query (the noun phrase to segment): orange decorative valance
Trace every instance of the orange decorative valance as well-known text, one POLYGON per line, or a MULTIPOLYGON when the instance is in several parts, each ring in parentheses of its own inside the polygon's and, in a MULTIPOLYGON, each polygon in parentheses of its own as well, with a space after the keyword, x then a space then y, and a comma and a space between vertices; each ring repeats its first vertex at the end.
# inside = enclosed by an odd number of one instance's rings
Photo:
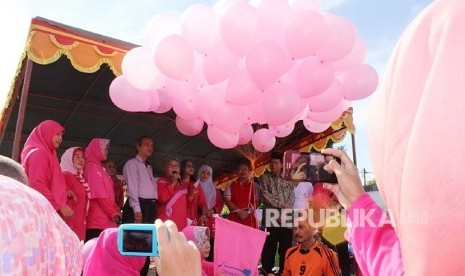
POLYGON ((100 69, 101 65, 107 64, 114 74, 118 76, 122 74, 121 66, 123 58, 127 51, 139 45, 133 44, 68 26, 49 20, 38 17, 32 19, 26 43, 25 49, 22 55, 15 75, 15 79, 12 84, 8 93, 5 105, 0 111, 0 133, 3 133, 6 126, 7 112, 11 112, 11 103, 16 83, 20 76, 20 73, 26 71, 21 68, 25 65, 24 61, 26 57, 38 64, 44 65, 53 63, 64 55, 69 59, 73 67, 80 72, 89 73, 93 73, 100 69))
POLYGON ((121 75, 121 66, 122 60, 125 54, 129 49, 114 46, 80 36, 48 26, 44 26, 41 21, 31 25, 29 35, 26 46, 26 53, 29 59, 39 64, 46 65, 54 62, 64 55, 70 60, 73 67, 79 71, 87 73, 91 73, 96 72, 100 68, 102 64, 107 64, 116 76, 121 75))

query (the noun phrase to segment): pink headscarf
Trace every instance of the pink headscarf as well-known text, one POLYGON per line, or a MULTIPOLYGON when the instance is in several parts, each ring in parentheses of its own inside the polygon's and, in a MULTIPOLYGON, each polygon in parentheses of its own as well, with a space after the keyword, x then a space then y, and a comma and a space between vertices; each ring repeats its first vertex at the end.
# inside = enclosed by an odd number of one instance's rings
POLYGON ((79 239, 56 212, 47 199, 35 190, 13 179, 0 175, 0 234, 1 238, 0 255, 0 275, 81 275, 82 261, 79 239))
MULTIPOLYGON (((58 161, 58 159, 55 148, 53 144, 53 137, 57 134, 64 131, 64 128, 58 123, 52 120, 45 120, 33 129, 26 141, 21 156, 21 163, 25 169, 26 174, 29 176, 31 171, 35 169, 34 165, 28 162, 30 155, 39 150, 45 153, 49 159, 50 168, 52 175, 50 186, 50 190, 59 208, 63 207, 66 203, 66 195, 67 197, 65 181, 58 161)), ((30 184, 34 189, 34 179, 30 179, 30 184)))
MULTIPOLYGON (((198 226, 186 226, 182 231, 188 241, 193 241, 197 247, 197 248, 201 248, 206 240, 210 240, 209 234, 209 229, 208 227, 198 226)), ((200 255, 202 259, 202 276, 209 276, 214 274, 213 271, 213 263, 205 261, 201 253, 200 255)))
POLYGON ((86 162, 84 170, 85 178, 89 184, 91 192, 91 198, 114 198, 113 183, 110 176, 108 174, 104 169, 101 163, 104 159, 103 151, 109 144, 109 139, 94 138, 90 142, 85 151, 86 162))
POLYGON ((463 210, 465 210, 465 172, 463 168, 465 163, 465 129, 463 120, 465 113, 465 0, 437 0, 425 9, 409 26, 400 39, 390 60, 384 80, 369 116, 369 139, 372 157, 377 183, 397 226, 396 230, 400 240, 405 275, 463 275, 465 268, 462 251, 465 245, 463 210))
POLYGON ((84 265, 84 276, 89 275, 110 276, 121 275, 128 276, 132 275, 136 276, 140 275, 140 271, 144 265, 147 257, 139 256, 124 256, 119 253, 117 242, 117 236, 118 228, 106 228, 100 235, 90 252, 84 265))

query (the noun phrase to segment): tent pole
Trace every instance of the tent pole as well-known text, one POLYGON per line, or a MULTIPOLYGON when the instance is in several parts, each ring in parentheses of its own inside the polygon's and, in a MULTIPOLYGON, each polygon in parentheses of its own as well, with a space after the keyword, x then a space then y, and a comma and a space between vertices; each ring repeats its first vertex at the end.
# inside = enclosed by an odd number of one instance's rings
POLYGON ((351 135, 352 149, 353 161, 356 166, 357 166, 356 150, 355 140, 355 136, 352 132, 351 135))
POLYGON ((19 161, 20 146, 25 114, 29 91, 31 75, 33 66, 33 62, 28 58, 26 65, 26 70, 22 88, 20 101, 17 120, 14 139, 13 143, 12 156, 13 160, 19 161))

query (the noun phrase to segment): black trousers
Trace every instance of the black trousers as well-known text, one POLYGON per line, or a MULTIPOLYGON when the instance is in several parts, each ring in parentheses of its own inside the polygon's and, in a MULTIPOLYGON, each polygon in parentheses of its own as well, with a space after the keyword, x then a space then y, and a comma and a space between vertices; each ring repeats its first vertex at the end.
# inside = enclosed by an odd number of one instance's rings
POLYGON ((98 238, 101 232, 103 232, 103 229, 86 229, 86 237, 85 242, 86 242, 94 238, 98 238))
MULTIPOLYGON (((147 199, 139 198, 139 200, 142 216, 142 223, 153 224, 157 216, 157 201, 154 199, 147 199)), ((126 201, 123 207, 123 212, 122 223, 134 223, 134 212, 132 208, 129 204, 129 200, 126 201)), ((144 265, 140 272, 140 276, 145 276, 148 274, 150 262, 150 257, 147 257, 144 265)))
POLYGON ((273 227, 268 227, 267 230, 269 234, 266 239, 261 256, 261 261, 263 270, 267 273, 271 273, 275 263, 275 258, 277 248, 278 250, 279 260, 280 274, 284 270, 285 253, 292 245, 293 230, 289 228, 273 227), (279 243, 279 248, 277 247, 279 243))
MULTIPOLYGON (((148 223, 152 224, 154 223, 156 218, 157 218, 157 201, 154 199, 147 199, 139 198, 139 200, 142 216, 142 223, 148 223)), ((132 208, 129 203, 129 200, 126 200, 125 205, 124 203, 123 210, 122 223, 134 223, 134 212, 132 208)))

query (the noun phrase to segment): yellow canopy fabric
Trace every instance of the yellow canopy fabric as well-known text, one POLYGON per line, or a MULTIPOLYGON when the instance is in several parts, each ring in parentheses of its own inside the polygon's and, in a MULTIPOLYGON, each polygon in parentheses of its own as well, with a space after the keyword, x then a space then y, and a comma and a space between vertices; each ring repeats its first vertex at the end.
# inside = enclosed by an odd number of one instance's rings
POLYGON ((122 60, 127 51, 138 45, 128 43, 75 28, 69 27, 64 28, 62 24, 38 17, 31 19, 31 24, 24 51, 17 69, 15 77, 7 97, 5 105, 1 110, 0 119, 0 133, 2 133, 6 127, 6 114, 12 106, 10 106, 11 99, 14 93, 14 89, 16 81, 23 70, 23 61, 26 57, 38 64, 45 65, 55 62, 64 55, 70 60, 73 67, 80 72, 91 73, 96 72, 100 68, 102 64, 107 64, 115 75, 118 76, 122 73, 121 66, 122 60))

